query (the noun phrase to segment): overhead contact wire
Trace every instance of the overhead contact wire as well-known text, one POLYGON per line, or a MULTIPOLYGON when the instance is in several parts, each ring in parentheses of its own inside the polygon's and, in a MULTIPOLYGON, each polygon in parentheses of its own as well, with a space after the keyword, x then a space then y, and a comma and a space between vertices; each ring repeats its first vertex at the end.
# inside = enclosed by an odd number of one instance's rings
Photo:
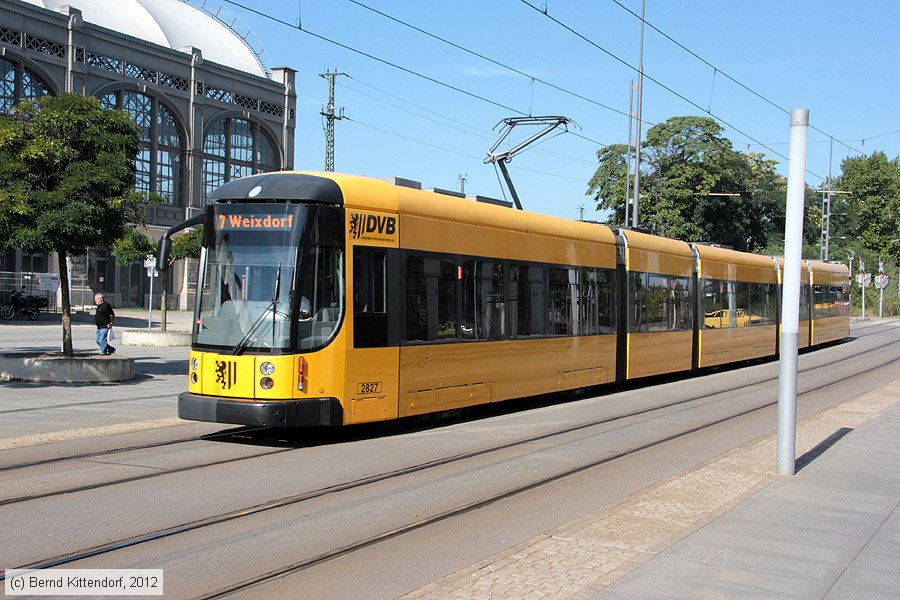
MULTIPOLYGON (((791 111, 759 93, 740 81, 731 76, 723 71, 718 67, 696 53, 645 19, 643 21, 646 25, 695 58, 714 70, 714 75, 718 73, 753 95, 762 100, 783 113, 790 115, 791 111)), ((623 4, 618 0, 610 0, 615 4, 641 21, 641 16, 628 7, 623 4)), ((862 151, 845 143, 841 140, 833 140, 853 151, 864 154, 862 151)), ((833 137, 826 132, 810 124, 810 128, 826 136, 833 137)))
MULTIPOLYGON (((764 144, 751 135, 701 106, 662 82, 643 71, 643 76, 697 109, 707 114, 728 127, 778 156, 788 162, 789 158, 776 150, 764 144)), ((633 71, 639 72, 639 69, 571 27, 554 17, 544 10, 534 5, 528 0, 519 0, 524 4, 597 49, 633 71)), ((824 177, 808 169, 806 172, 824 181, 824 177)))
POLYGON ((571 96, 605 109, 627 117, 628 113, 607 105, 568 89, 562 87, 494 59, 465 47, 407 22, 369 6, 357 0, 348 0, 358 6, 443 43, 524 77, 571 96))
POLYGON ((221 0, 223 1, 264 18, 304 33, 310 36, 388 66, 454 91, 490 104, 521 116, 527 116, 526 113, 480 95, 439 80, 424 74, 342 43, 307 29, 300 24, 293 24, 274 16, 232 0, 221 0))

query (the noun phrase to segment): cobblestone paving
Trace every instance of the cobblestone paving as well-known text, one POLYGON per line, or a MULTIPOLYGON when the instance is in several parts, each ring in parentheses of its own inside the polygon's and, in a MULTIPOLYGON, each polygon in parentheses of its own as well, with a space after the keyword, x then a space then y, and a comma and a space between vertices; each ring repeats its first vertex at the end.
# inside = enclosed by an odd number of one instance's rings
MULTIPOLYGON (((404 600, 435 599, 567 599, 590 598, 660 552, 725 512, 778 477, 774 469, 776 441, 773 434, 722 455, 696 468, 639 491, 628 497, 524 542, 508 550, 407 594, 404 600)), ((797 455, 802 456, 842 428, 857 428, 878 416, 900 401, 900 383, 898 379, 873 392, 846 402, 805 419, 797 427, 797 455)))
POLYGON ((173 417, 160 419, 76 429, 0 439, 0 450, 5 450, 81 439, 91 437, 98 437, 130 433, 186 424, 181 418, 173 417))

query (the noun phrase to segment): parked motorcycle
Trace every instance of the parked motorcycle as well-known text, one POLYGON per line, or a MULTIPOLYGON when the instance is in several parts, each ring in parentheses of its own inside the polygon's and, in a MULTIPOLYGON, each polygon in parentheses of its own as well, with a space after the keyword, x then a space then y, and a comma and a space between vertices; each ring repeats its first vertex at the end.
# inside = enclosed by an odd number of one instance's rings
POLYGON ((48 307, 48 301, 44 297, 25 295, 24 291, 21 292, 17 291, 10 294, 10 302, 0 306, 0 318, 7 320, 11 320, 15 318, 26 318, 32 321, 37 320, 40 315, 40 308, 48 307))

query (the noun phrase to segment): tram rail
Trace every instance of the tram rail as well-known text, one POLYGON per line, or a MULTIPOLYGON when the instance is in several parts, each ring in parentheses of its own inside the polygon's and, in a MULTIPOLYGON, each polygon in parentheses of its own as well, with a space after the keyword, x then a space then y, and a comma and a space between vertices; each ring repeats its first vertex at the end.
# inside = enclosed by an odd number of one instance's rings
MULTIPOLYGON (((726 388, 704 395, 565 427, 526 438, 418 464, 339 484, 323 487, 306 493, 289 496, 136 536, 125 538, 106 544, 24 565, 22 568, 48 568, 61 566, 89 558, 222 523, 297 504, 315 498, 359 488, 379 482, 446 465, 629 418, 663 410, 713 396, 725 396, 710 402, 724 401, 732 398, 727 395, 739 390, 744 392, 769 385, 778 378, 767 378, 751 385, 726 388)), ((239 584, 218 590, 204 597, 219 597, 260 583, 269 579, 308 568, 320 563, 371 545, 527 491, 660 445, 760 411, 777 403, 767 402, 728 416, 691 427, 671 435, 627 449, 506 491, 408 524, 401 528, 389 531, 273 571, 239 584)), ((889 343, 865 350, 855 356, 817 365, 803 370, 809 372, 864 356, 895 344, 889 343)), ((881 368, 899 362, 900 358, 894 357, 854 372, 850 379, 865 376, 874 368, 881 368)), ((833 386, 846 383, 847 377, 804 390, 798 394, 801 398, 833 386)))

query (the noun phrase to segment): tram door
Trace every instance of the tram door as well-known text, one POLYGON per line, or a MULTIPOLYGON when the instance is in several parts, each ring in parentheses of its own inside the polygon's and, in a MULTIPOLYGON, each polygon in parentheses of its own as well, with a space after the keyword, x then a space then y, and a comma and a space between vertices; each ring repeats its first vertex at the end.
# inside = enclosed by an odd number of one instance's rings
POLYGON ((355 246, 354 250, 352 280, 352 317, 353 345, 348 349, 347 364, 347 396, 350 401, 349 422, 356 423, 396 418, 398 414, 399 358, 399 330, 396 318, 399 295, 398 285, 389 286, 387 281, 398 281, 394 276, 399 267, 397 250, 389 248, 355 246))

